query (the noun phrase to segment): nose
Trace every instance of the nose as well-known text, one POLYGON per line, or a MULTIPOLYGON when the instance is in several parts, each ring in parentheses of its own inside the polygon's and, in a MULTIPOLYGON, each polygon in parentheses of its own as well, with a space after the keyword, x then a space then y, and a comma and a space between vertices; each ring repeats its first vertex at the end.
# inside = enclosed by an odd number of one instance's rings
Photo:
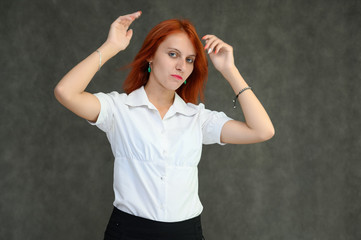
POLYGON ((181 72, 184 72, 185 68, 185 60, 181 59, 180 58, 177 62, 176 67, 177 70, 181 72))

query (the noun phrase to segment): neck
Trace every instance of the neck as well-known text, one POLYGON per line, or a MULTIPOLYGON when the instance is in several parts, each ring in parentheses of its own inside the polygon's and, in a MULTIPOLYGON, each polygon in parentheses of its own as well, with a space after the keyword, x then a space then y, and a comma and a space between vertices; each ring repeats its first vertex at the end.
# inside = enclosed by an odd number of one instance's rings
POLYGON ((158 108, 169 108, 173 103, 175 95, 175 91, 166 89, 159 86, 155 86, 151 81, 148 81, 144 88, 147 94, 149 101, 158 108))

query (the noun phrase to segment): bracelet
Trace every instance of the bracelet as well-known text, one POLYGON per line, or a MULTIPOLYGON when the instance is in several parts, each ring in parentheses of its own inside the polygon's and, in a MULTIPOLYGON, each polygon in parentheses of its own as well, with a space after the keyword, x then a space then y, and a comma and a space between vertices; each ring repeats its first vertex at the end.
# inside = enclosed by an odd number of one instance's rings
POLYGON ((233 101, 234 104, 233 108, 236 108, 236 100, 237 100, 239 95, 246 90, 251 89, 251 87, 246 87, 241 90, 240 91, 236 96, 233 101))
POLYGON ((95 51, 98 52, 99 56, 99 65, 98 72, 100 70, 101 66, 101 52, 98 50, 95 51))

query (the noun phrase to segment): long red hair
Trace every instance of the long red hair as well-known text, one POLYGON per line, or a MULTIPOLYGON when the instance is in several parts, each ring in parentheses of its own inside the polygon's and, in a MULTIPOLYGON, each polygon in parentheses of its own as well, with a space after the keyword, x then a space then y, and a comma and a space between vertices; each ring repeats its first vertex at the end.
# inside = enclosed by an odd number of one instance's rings
POLYGON ((149 74, 147 70, 149 64, 147 60, 153 57, 160 44, 171 34, 181 32, 185 32, 188 36, 193 45, 196 52, 196 57, 193 70, 191 74, 187 79, 186 84, 182 84, 176 91, 179 96, 186 102, 197 104, 198 102, 198 97, 202 102, 204 99, 204 90, 208 74, 208 62, 201 42, 192 23, 188 20, 171 19, 162 22, 155 26, 147 35, 141 48, 130 65, 131 70, 123 85, 124 92, 128 94, 146 84, 149 78, 149 74))

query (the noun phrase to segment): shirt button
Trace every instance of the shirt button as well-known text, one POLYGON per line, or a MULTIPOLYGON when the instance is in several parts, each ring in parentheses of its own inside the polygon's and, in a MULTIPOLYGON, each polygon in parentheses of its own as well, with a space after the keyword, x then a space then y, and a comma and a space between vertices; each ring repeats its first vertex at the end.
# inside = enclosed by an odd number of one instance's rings
POLYGON ((164 181, 165 180, 165 176, 161 176, 161 180, 164 181))
POLYGON ((165 150, 163 150, 163 155, 166 155, 167 153, 167 151, 165 150))

